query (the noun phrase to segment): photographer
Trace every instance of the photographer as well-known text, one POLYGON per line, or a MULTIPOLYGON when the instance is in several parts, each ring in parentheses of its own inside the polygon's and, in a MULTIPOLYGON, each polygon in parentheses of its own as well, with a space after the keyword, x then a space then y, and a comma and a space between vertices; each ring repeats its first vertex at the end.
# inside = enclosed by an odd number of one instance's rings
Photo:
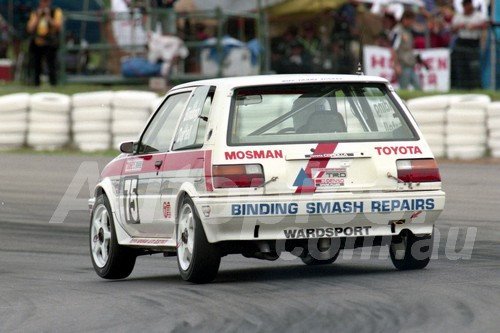
POLYGON ((34 66, 34 85, 40 86, 40 77, 42 70, 42 63, 45 58, 47 64, 49 75, 49 80, 51 85, 56 85, 57 81, 56 70, 57 51, 59 44, 59 34, 63 21, 63 17, 61 9, 51 7, 51 0, 40 0, 38 8, 31 13, 27 26, 27 31, 32 37, 30 44, 30 53, 34 66))

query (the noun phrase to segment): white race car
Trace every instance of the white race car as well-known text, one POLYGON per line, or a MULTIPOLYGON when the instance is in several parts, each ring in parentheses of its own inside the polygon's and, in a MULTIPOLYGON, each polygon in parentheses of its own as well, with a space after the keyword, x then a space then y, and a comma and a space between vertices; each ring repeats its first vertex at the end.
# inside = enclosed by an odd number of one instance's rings
POLYGON ((420 269, 427 265, 430 259, 434 223, 444 208, 445 197, 437 164, 413 117, 387 81, 379 77, 335 75, 273 75, 205 80, 175 86, 166 96, 136 142, 123 142, 120 148, 122 153, 105 167, 91 200, 90 249, 93 265, 98 275, 108 279, 125 278, 131 273, 138 255, 155 253, 176 256, 181 276, 184 280, 201 283, 213 280, 218 272, 221 256, 236 254, 262 259, 275 260, 285 251, 291 252, 308 265, 327 264, 334 262, 341 249, 389 244, 391 260, 398 269, 420 269))

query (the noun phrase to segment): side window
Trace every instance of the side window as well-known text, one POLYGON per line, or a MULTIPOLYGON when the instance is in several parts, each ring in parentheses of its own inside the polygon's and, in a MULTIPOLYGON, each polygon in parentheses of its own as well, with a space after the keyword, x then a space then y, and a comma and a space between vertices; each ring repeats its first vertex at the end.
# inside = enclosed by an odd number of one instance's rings
POLYGON ((174 140, 173 150, 197 148, 201 147, 204 141, 206 126, 213 96, 213 91, 210 86, 205 86, 197 88, 194 92, 193 95, 189 102, 185 112, 182 116, 181 121, 174 140))
POLYGON ((169 96, 168 98, 163 104, 147 128, 142 137, 142 139, 139 145, 138 153, 141 154, 155 152, 163 152, 168 150, 174 133, 175 126, 181 113, 184 109, 191 92, 185 92, 169 96))
POLYGON ((206 132, 207 122, 208 124, 208 118, 213 98, 213 92, 212 92, 206 97, 205 101, 200 117, 199 126, 198 124, 197 134, 195 142, 195 145, 203 145, 206 132))

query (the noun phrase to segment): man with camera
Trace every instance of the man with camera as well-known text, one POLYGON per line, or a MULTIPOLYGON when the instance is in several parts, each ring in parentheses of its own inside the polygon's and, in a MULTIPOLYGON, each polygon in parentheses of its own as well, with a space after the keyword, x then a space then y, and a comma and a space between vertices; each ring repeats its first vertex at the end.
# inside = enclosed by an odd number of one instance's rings
POLYGON ((56 70, 57 51, 59 44, 59 35, 63 21, 62 9, 51 7, 51 0, 40 0, 38 8, 31 13, 27 26, 27 31, 32 37, 30 44, 30 52, 34 66, 34 85, 40 86, 40 77, 42 70, 42 63, 44 59, 47 63, 49 78, 50 85, 56 85, 57 81, 56 70))

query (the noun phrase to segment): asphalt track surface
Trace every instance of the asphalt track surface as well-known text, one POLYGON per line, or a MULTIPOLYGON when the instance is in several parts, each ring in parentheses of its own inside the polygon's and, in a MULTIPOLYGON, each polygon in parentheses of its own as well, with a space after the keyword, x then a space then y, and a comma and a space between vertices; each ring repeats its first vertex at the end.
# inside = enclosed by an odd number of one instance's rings
MULTIPOLYGON (((0 160, 0 332, 138 332, 334 332, 500 332, 500 164, 471 164, 441 163, 441 171, 447 196, 447 207, 436 225, 440 234, 437 256, 424 271, 396 272, 388 258, 378 259, 380 248, 375 248, 370 260, 362 259, 360 251, 342 254, 336 264, 320 267, 307 267, 298 260, 261 261, 234 255, 223 258, 219 275, 212 284, 196 285, 183 282, 178 275, 175 258, 165 258, 160 255, 139 258, 134 271, 128 279, 117 281, 101 280, 93 271, 88 253, 87 236, 89 216, 84 203, 89 195, 87 183, 80 190, 81 210, 71 212, 61 224, 50 224, 49 220, 82 162, 94 161, 102 168, 109 158, 3 154, 0 160), (458 230, 458 245, 450 239, 449 230, 458 230), (476 232, 474 244, 464 242, 467 235, 472 235, 476 232), (467 251, 471 259, 456 259, 457 255, 467 257, 467 251)), ((98 165, 91 162, 89 170, 98 165)))

